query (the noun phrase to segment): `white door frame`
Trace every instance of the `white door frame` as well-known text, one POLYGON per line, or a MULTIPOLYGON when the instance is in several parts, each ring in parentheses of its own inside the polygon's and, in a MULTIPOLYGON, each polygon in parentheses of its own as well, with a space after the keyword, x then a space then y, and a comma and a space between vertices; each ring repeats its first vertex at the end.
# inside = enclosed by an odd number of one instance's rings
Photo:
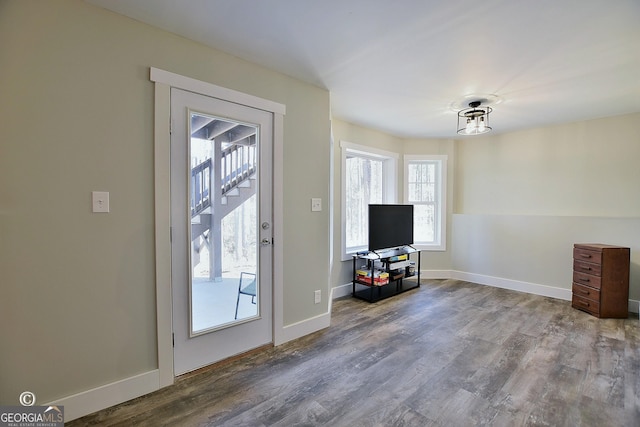
POLYGON ((283 138, 283 125, 286 106, 282 104, 155 68, 150 68, 150 80, 155 82, 154 151, 155 231, 155 237, 157 328, 159 388, 173 384, 175 376, 173 360, 171 266, 171 242, 170 229, 171 225, 170 162, 170 89, 173 87, 217 98, 273 113, 273 222, 273 340, 275 346, 285 341, 283 311, 283 138))

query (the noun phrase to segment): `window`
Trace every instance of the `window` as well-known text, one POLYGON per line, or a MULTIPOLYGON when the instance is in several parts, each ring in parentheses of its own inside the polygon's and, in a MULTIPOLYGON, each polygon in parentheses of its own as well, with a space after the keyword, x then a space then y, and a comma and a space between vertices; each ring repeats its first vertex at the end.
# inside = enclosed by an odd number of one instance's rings
POLYGON ((342 260, 348 260, 351 254, 368 248, 368 204, 394 203, 396 199, 396 174, 398 154, 341 141, 342 161, 342 260))
POLYGON ((405 169, 405 180, 404 193, 405 203, 414 204, 414 246, 421 249, 432 250, 446 250, 446 168, 447 156, 433 156, 405 155, 404 159, 405 169))

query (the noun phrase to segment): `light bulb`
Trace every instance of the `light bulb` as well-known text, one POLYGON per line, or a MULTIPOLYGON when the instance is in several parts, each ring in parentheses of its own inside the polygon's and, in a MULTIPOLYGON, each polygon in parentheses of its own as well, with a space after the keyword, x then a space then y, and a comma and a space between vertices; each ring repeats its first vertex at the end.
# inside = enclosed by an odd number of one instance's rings
POLYGON ((478 132, 481 133, 485 131, 486 129, 485 124, 484 117, 480 117, 480 121, 478 127, 478 132))
POLYGON ((473 119, 469 118, 467 120, 466 128, 465 132, 468 134, 472 133, 474 129, 474 125, 472 120, 473 119))

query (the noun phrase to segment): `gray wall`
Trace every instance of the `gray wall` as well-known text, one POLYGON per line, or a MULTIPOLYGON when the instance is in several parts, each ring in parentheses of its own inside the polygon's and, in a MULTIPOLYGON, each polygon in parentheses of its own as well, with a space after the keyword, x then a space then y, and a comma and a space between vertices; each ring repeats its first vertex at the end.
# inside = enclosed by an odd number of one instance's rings
MULTIPOLYGON (((334 204, 332 212, 333 218, 333 259, 331 277, 331 283, 334 287, 350 283, 352 278, 352 261, 342 261, 341 238, 342 219, 341 214, 341 199, 342 195, 341 186, 341 141, 353 143, 391 152, 400 153, 401 139, 382 132, 376 131, 343 121, 334 117, 332 121, 332 130, 334 142, 333 151, 333 198, 334 204)), ((398 186, 398 197, 402 197, 402 187, 398 186)), ((402 169, 399 162, 399 169, 402 169)))
MULTIPOLYGON (((640 147, 639 113, 523 131, 451 140, 402 139, 333 119, 335 169, 334 174, 334 266, 332 276, 334 286, 344 285, 351 280, 351 262, 340 262, 340 139, 404 154, 445 154, 449 156, 447 250, 443 252, 422 252, 423 269, 428 276, 455 276, 456 271, 484 277, 487 282, 499 284, 505 281, 524 282, 520 289, 538 292, 540 286, 571 290, 572 244, 579 242, 600 242, 631 247, 631 270, 630 299, 640 301, 640 200, 638 196, 640 147)), ((400 173, 399 194, 402 194, 400 173)))
POLYGON ((334 120, 334 152, 330 149, 329 92, 76 0, 39 2, 7 1, 0 2, 0 291, 0 341, 0 403, 15 404, 19 392, 32 390, 43 403, 157 368, 153 194, 153 85, 147 77, 150 65, 285 104, 288 110, 284 122, 284 322, 287 326, 326 313, 328 303, 313 305, 313 290, 326 288, 346 283, 350 274, 339 259, 339 161, 334 165, 334 209, 311 214, 309 206, 311 196, 329 200, 330 161, 338 156, 340 139, 406 154, 450 154, 450 214, 447 252, 429 254, 425 269, 448 269, 568 288, 570 244, 575 241, 596 241, 632 246, 632 298, 640 299, 638 218, 640 214, 639 190, 640 114, 456 141, 406 140, 334 120), (111 214, 98 215, 90 213, 90 194, 94 190, 111 191, 111 214), (333 215, 333 271, 329 267, 329 214, 333 215))
POLYGON ((77 0, 58 0, 41 2, 7 1, 0 2, 0 165, 0 339, 0 404, 16 404, 20 391, 33 391, 42 403, 157 369, 154 237, 154 148, 153 130, 154 86, 149 80, 149 67, 155 67, 285 104, 288 110, 284 120, 284 295, 284 325, 289 325, 328 312, 327 297, 318 305, 313 304, 313 289, 328 290, 329 252, 329 211, 310 214, 310 197, 320 197, 326 201, 329 194, 330 135, 329 92, 77 0), (94 189, 111 192, 111 214, 91 214, 91 193, 94 189), (305 159, 314 159, 311 168, 305 159))
POLYGON ((403 203, 404 154, 447 155, 448 159, 447 197, 449 201, 447 213, 447 251, 431 251, 422 253, 421 266, 423 270, 451 270, 451 253, 449 249, 451 232, 450 219, 453 208, 453 192, 455 180, 455 147, 454 140, 440 139, 408 139, 397 137, 340 120, 334 117, 332 121, 332 126, 334 142, 333 157, 334 166, 333 195, 334 199, 333 220, 333 267, 331 277, 331 282, 334 287, 349 284, 352 279, 352 260, 342 261, 341 256, 341 171, 341 154, 340 141, 344 141, 399 154, 398 164, 397 199, 399 203, 403 203))
POLYGON ((511 133, 457 141, 457 154, 455 200, 455 214, 453 218, 453 269, 460 271, 566 289, 571 289, 572 243, 597 242, 631 247, 631 269, 630 300, 640 300, 640 200, 638 189, 640 182, 640 127, 640 114, 632 114, 511 133))

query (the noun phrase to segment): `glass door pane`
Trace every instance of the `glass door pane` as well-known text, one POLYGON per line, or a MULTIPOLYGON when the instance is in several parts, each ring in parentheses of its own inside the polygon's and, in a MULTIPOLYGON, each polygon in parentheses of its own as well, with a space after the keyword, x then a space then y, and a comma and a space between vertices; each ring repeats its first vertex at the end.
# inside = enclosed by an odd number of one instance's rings
POLYGON ((227 327, 259 317, 259 289, 257 277, 258 251, 257 169, 258 129, 256 125, 241 123, 197 112, 190 112, 190 178, 189 182, 190 204, 191 267, 190 280, 191 337, 227 327))

